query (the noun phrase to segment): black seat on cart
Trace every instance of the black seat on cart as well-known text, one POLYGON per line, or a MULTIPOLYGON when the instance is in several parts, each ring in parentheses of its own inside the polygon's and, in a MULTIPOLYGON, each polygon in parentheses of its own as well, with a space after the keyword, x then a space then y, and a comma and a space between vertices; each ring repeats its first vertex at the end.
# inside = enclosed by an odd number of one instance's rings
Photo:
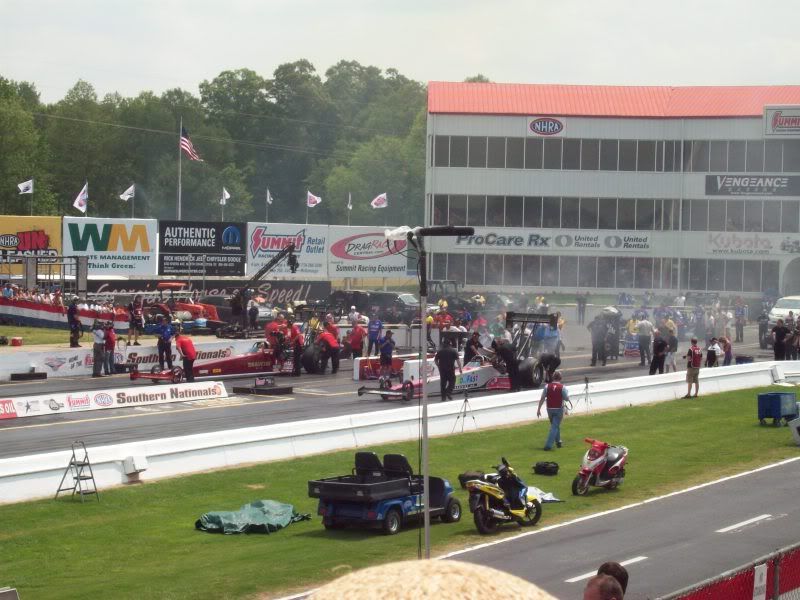
POLYGON ((400 454, 385 454, 383 462, 386 475, 389 477, 409 477, 413 476, 413 470, 405 456, 400 454))
POLYGON ((357 452, 355 455, 355 467, 354 471, 356 476, 364 483, 381 480, 385 479, 385 472, 382 464, 376 453, 372 452, 357 452))

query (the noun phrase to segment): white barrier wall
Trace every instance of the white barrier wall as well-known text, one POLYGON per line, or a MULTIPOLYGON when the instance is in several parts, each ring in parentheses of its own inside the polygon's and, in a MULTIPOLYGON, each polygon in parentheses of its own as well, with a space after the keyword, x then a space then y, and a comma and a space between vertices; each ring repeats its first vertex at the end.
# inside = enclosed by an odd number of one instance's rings
MULTIPOLYGON (((391 410, 155 440, 90 448, 90 456, 98 487, 102 488, 128 482, 122 463, 128 456, 146 456, 149 468, 138 477, 151 480, 183 474, 240 465, 246 463, 278 460, 331 451, 413 439, 418 435, 418 408, 414 405, 391 410)), ((579 414, 680 398, 686 393, 685 372, 590 383, 588 402, 582 385, 568 386, 575 412, 579 414)), ((16 502, 54 494, 71 454, 60 452, 0 460, 0 502, 16 502)), ((768 386, 787 377, 800 377, 800 362, 764 362, 701 370, 700 389, 703 395, 719 392, 768 386)), ((515 424, 536 419, 536 407, 542 391, 531 390, 515 393, 470 399, 471 413, 479 429, 515 424)), ((432 436, 450 435, 461 408, 460 402, 437 402, 429 404, 429 431, 432 436)), ((472 430, 472 419, 468 419, 464 430, 472 430)))

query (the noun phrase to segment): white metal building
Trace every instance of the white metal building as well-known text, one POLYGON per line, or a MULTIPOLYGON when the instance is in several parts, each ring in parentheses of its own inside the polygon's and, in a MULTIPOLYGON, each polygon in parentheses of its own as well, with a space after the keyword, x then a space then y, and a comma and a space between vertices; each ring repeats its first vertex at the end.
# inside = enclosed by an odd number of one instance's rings
POLYGON ((506 289, 703 290, 756 295, 769 288, 782 293, 800 292, 800 86, 750 87, 615 87, 431 82, 428 94, 426 197, 426 224, 474 225, 476 235, 460 239, 431 238, 431 278, 459 280, 474 288, 501 286, 506 289))

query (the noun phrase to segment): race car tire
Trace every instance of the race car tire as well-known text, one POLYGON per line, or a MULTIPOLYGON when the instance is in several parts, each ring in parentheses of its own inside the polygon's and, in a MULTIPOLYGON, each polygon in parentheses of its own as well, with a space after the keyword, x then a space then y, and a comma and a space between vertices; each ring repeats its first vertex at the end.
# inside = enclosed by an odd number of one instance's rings
MULTIPOLYGON (((155 365, 151 368, 150 373, 153 374, 157 374, 161 372, 161 368, 157 365, 155 365)), ((159 383, 160 379, 152 379, 151 381, 154 383, 159 383)))
POLYGON ((523 388, 537 388, 542 385, 544 378, 544 368, 535 358, 526 358, 519 362, 519 375, 521 384, 523 388))
POLYGON ((176 366, 172 370, 172 374, 171 383, 176 384, 181 383, 183 379, 184 375, 183 368, 176 366))
POLYGON ((409 402, 414 398, 414 386, 413 382, 407 380, 403 383, 402 388, 403 395, 402 398, 404 401, 409 402))
POLYGON ((301 356, 301 364, 305 371, 310 374, 317 374, 321 372, 320 365, 321 360, 320 359, 321 351, 319 347, 315 345, 313 345, 304 349, 303 353, 301 356))

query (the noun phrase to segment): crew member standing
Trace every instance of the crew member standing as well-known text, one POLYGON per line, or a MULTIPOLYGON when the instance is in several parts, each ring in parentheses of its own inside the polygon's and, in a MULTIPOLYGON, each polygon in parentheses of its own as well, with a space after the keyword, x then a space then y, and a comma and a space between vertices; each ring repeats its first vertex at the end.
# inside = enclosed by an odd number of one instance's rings
POLYGON ((670 346, 662 336, 659 330, 654 330, 653 352, 649 372, 650 375, 655 374, 657 370, 659 374, 663 374, 666 355, 670 346))
POLYGON ((602 365, 606 367, 606 362, 605 345, 608 332, 608 324, 598 313, 594 319, 587 327, 591 331, 592 349, 591 366, 595 366, 598 360, 602 361, 602 365))
POLYGON ((105 348, 104 373, 107 375, 115 374, 115 362, 114 358, 116 343, 116 334, 112 321, 107 321, 105 329, 105 348))
POLYGON ((651 322, 644 316, 637 324, 638 339, 640 358, 640 366, 645 366, 645 359, 648 365, 651 363, 651 351, 652 335, 654 328, 651 322))
POLYGON ((503 360, 505 364, 509 378, 511 392, 515 392, 520 390, 519 373, 518 362, 512 345, 504 338, 498 338, 492 342, 492 346, 497 356, 503 360))
POLYGON ((102 371, 105 360, 105 333, 102 325, 99 321, 95 321, 93 325, 93 372, 92 377, 102 377, 102 371))
POLYGON ((326 322, 323 331, 317 338, 321 346, 323 352, 321 357, 322 363, 322 372, 326 371, 328 359, 331 359, 331 373, 334 374, 338 372, 339 364, 339 342, 333 331, 332 323, 326 322))
POLYGON ((669 372, 671 366, 673 372, 677 372, 676 358, 677 356, 679 342, 674 330, 670 330, 667 340, 668 346, 668 350, 665 361, 666 372, 669 372))
POLYGON ((368 326, 368 343, 367 356, 373 355, 372 354, 373 347, 375 349, 375 353, 379 355, 379 341, 381 339, 381 333, 383 329, 383 325, 376 312, 373 313, 368 326))
POLYGON ((299 326, 295 324, 292 318, 288 319, 289 329, 289 336, 292 348, 293 356, 293 370, 292 375, 296 377, 301 375, 301 361, 305 342, 303 334, 299 326))
POLYGON ((473 331, 465 346, 464 357, 464 364, 469 364, 477 354, 479 350, 484 347, 480 341, 480 336, 478 331, 473 331))
POLYGON ((78 304, 77 306, 78 297, 74 296, 71 301, 67 311, 67 317, 70 330, 70 347, 73 348, 82 347, 77 343, 82 333, 82 326, 78 316, 78 304))
POLYGON ((786 348, 785 341, 790 332, 790 331, 784 324, 783 319, 778 319, 776 324, 771 331, 773 343, 774 355, 774 360, 779 361, 785 360, 785 354, 786 348))
POLYGON ((393 330, 387 330, 385 336, 379 339, 377 343, 377 347, 380 357, 380 373, 382 377, 391 376, 392 361, 392 357, 396 343, 393 338, 393 330))
POLYGON ((161 370, 164 370, 165 361, 170 371, 173 367, 172 358, 172 340, 174 333, 172 326, 162 315, 158 315, 157 318, 158 323, 156 327, 156 334, 158 338, 157 345, 159 357, 159 366, 161 370))
POLYGON ((552 381, 545 386, 541 395, 537 411, 537 418, 541 416, 541 410, 542 406, 546 401, 546 408, 551 425, 545 445, 543 450, 550 451, 554 444, 559 448, 563 447, 560 434, 560 425, 565 413, 565 403, 569 401, 569 395, 566 387, 561 383, 562 377, 560 372, 556 371, 552 377, 552 381))
POLYGON ((364 339, 367 334, 366 330, 361 326, 357 319, 349 333, 348 340, 352 357, 353 359, 361 357, 363 353, 363 347, 364 339))
POLYGON ((703 356, 702 351, 698 345, 698 339, 694 336, 691 340, 691 345, 685 356, 687 360, 687 372, 686 376, 687 386, 687 394, 682 398, 690 398, 693 383, 695 387, 695 392, 694 397, 697 398, 699 391, 699 374, 702 364, 703 356))
POLYGON ((138 341, 139 335, 143 333, 144 322, 143 315, 143 304, 141 296, 137 295, 128 306, 129 322, 129 327, 127 343, 131 344, 131 333, 134 337, 134 341, 133 345, 137 346, 141 345, 138 341))
POLYGON ((436 354, 434 358, 434 362, 439 371, 440 379, 440 387, 441 401, 448 400, 452 400, 452 393, 455 386, 456 377, 455 372, 456 364, 458 367, 459 373, 463 373, 461 362, 457 351, 452 344, 452 340, 445 340, 442 347, 436 354))
POLYGON ((196 350, 190 336, 186 336, 180 330, 175 333, 175 343, 178 354, 182 359, 184 374, 187 382, 194 382, 193 365, 196 358, 196 350))

